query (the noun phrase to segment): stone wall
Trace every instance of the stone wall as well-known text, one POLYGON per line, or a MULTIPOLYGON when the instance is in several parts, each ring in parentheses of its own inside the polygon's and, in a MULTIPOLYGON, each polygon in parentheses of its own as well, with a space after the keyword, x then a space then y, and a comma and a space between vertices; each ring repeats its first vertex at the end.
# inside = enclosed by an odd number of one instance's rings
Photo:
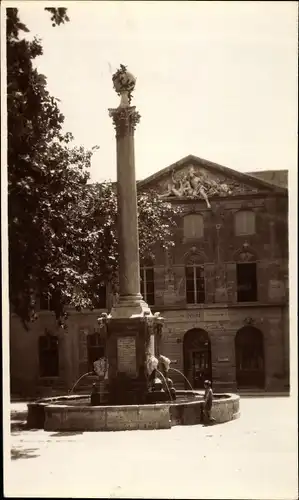
MULTIPOLYGON (((264 339, 265 365, 266 378, 265 383, 265 389, 271 391, 283 390, 286 383, 285 372, 286 357, 283 349, 285 332, 283 324, 284 318, 284 310, 279 307, 260 307, 250 308, 242 307, 226 309, 217 307, 207 309, 188 311, 184 310, 164 311, 163 314, 166 320, 163 332, 161 347, 161 352, 177 362, 176 368, 184 373, 183 344, 183 339, 186 332, 194 328, 199 328, 208 332, 211 343, 212 361, 212 375, 214 386, 217 390, 236 390, 235 357, 235 337, 238 330, 245 326, 249 313, 252 320, 252 325, 261 331, 264 339), (226 322, 220 319, 226 316, 226 322)), ((184 387, 184 380, 179 374, 173 373, 171 375, 177 387, 184 387)))
POLYGON ((96 311, 84 313, 71 312, 68 322, 68 330, 58 329, 54 314, 43 310, 39 315, 38 320, 31 324, 28 331, 24 330, 21 322, 17 316, 13 314, 10 319, 10 381, 12 394, 20 396, 26 395, 49 394, 56 394, 69 390, 79 377, 88 371, 87 354, 87 335, 99 331, 97 319, 101 311, 96 311), (59 356, 59 377, 40 377, 38 350, 38 342, 39 336, 44 335, 47 330, 50 334, 58 336, 59 356))
POLYGON ((242 250, 244 243, 255 257, 257 263, 258 303, 276 304, 287 303, 288 299, 288 211, 287 201, 286 197, 270 198, 240 199, 225 199, 213 204, 212 210, 206 209, 202 201, 192 201, 182 203, 184 214, 197 212, 204 216, 204 237, 197 240, 185 240, 183 232, 183 217, 177 219, 178 226, 175 231, 175 247, 166 252, 158 246, 155 253, 155 306, 160 307, 186 307, 185 284, 185 264, 190 255, 197 254, 200 260, 205 267, 206 289, 206 303, 224 303, 233 304, 237 303, 236 284, 236 265, 238 253, 242 250), (241 209, 252 209, 256 215, 256 233, 245 237, 234 235, 234 215, 236 211, 241 209))

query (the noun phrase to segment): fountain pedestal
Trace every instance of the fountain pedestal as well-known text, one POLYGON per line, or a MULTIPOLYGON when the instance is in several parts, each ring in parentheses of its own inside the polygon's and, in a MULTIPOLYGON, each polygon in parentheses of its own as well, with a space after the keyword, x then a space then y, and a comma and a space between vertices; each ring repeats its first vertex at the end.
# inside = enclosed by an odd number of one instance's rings
POLYGON ((108 400, 109 404, 138 404, 145 403, 148 390, 148 381, 146 368, 148 357, 155 355, 155 339, 160 333, 162 326, 163 319, 159 316, 153 316, 149 316, 130 318, 116 318, 102 316, 99 320, 101 327, 105 328, 106 342, 106 354, 108 358, 109 365, 108 374, 108 400))
POLYGON ((99 323, 106 331, 106 355, 109 363, 108 376, 108 399, 110 404, 131 404, 144 402, 147 391, 147 380, 146 365, 148 357, 155 355, 155 336, 161 330, 162 318, 157 314, 153 316, 147 303, 143 300, 140 290, 140 274, 136 183, 135 172, 134 143, 134 133, 136 125, 140 121, 140 116, 135 107, 130 105, 131 93, 135 86, 136 79, 122 66, 113 77, 114 88, 121 97, 119 108, 109 109, 109 114, 112 118, 116 132, 117 162, 118 243, 119 255, 119 301, 112 309, 110 315, 99 318, 99 323))

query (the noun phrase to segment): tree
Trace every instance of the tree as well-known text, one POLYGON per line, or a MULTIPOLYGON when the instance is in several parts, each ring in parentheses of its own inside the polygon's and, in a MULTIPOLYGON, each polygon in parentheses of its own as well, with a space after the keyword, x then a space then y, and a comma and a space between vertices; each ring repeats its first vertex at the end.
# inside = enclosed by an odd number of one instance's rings
MULTIPOLYGON (((29 40, 22 38, 21 34, 29 30, 20 22, 17 9, 7 9, 7 82, 8 122, 8 191, 10 299, 15 311, 22 319, 25 327, 36 318, 36 293, 45 293, 51 296, 53 309, 60 325, 65 327, 65 306, 70 305, 78 309, 91 307, 97 295, 99 285, 108 281, 117 284, 117 235, 116 231, 117 203, 115 188, 111 183, 88 185, 90 160, 94 150, 71 146, 72 134, 61 132, 64 119, 58 107, 58 101, 47 92, 46 78, 34 68, 34 59, 42 54, 42 46, 37 39, 29 40)), ((167 246, 172 245, 174 218, 178 210, 151 192, 138 194, 141 258, 153 251, 154 242, 167 246)), ((60 24, 68 20, 65 9, 46 9, 51 11, 53 24, 60 24)))
POLYGON ((88 172, 92 151, 86 151, 82 148, 70 147, 71 134, 62 134, 62 126, 64 119, 58 108, 58 100, 52 97, 47 90, 45 76, 38 73, 33 64, 36 57, 42 55, 42 46, 36 38, 31 41, 21 37, 22 32, 28 32, 27 27, 20 22, 17 9, 9 8, 7 12, 7 78, 8 136, 8 202, 10 298, 16 312, 21 316, 25 323, 35 317, 33 291, 38 287, 43 285, 44 277, 43 270, 49 261, 55 257, 57 250, 53 245, 51 239, 52 232, 63 227, 63 214, 68 203, 76 202, 82 186, 86 184, 89 177, 88 172))
POLYGON ((56 25, 60 26, 59 25, 69 21, 70 20, 68 16, 67 15, 67 9, 65 8, 45 8, 45 10, 51 13, 51 17, 52 25, 54 28, 56 25))
MULTIPOLYGON (((117 198, 115 185, 106 181, 105 183, 88 185, 82 192, 82 197, 78 205, 70 205, 68 213, 68 223, 78 229, 72 232, 73 241, 69 242, 72 253, 65 252, 65 259, 62 263, 60 274, 63 278, 64 288, 63 295, 70 304, 78 309, 85 307, 92 307, 93 302, 97 299, 97 286, 110 282, 115 290, 118 285, 117 205, 117 198)), ((156 248, 161 246, 166 249, 174 245, 173 239, 177 216, 182 210, 161 199, 154 191, 138 193, 139 248, 141 260, 153 256, 156 248)), ((57 272, 57 264, 53 263, 52 273, 57 272)))

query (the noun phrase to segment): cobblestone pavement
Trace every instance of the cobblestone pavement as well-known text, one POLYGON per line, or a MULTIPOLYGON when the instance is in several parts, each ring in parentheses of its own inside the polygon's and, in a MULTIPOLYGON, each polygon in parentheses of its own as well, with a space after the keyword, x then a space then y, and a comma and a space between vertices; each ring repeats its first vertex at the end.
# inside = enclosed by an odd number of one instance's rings
MULTIPOLYGON (((169 498, 259 499, 286 500, 298 498, 297 477, 297 405, 293 398, 255 398, 241 399, 241 418, 235 421, 210 427, 196 426, 175 427, 170 430, 91 433, 65 433, 23 430, 13 427, 10 445, 12 454, 4 470, 5 486, 5 495, 25 498, 36 496, 44 497, 169 498)), ((19 411, 25 407, 20 403, 12 406, 19 411)))

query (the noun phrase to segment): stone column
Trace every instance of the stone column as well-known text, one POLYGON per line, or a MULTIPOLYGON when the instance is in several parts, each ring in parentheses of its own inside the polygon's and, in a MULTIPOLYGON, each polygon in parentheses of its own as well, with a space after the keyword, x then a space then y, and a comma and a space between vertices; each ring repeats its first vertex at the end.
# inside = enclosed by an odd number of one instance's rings
POLYGON ((108 114, 112 117, 116 132, 117 158, 117 189, 118 211, 118 234, 119 256, 119 284, 120 288, 119 301, 112 311, 112 317, 130 317, 150 312, 148 305, 143 301, 140 291, 139 246, 137 208, 137 197, 135 173, 134 134, 135 128, 140 119, 140 115, 134 106, 130 106, 130 94, 135 85, 135 78, 123 68, 116 73, 113 80, 115 89, 121 96, 121 102, 118 108, 110 109, 108 114))
POLYGON ((107 400, 110 404, 138 404, 146 401, 148 389, 148 379, 147 362, 155 353, 155 337, 160 331, 163 321, 158 312, 153 316, 149 307, 142 298, 140 291, 139 251, 137 207, 137 195, 134 158, 134 132, 136 124, 140 121, 140 116, 135 107, 130 105, 131 93, 135 86, 135 78, 122 65, 113 77, 114 88, 121 97, 120 105, 116 108, 108 110, 116 130, 117 164, 118 235, 119 259, 118 265, 119 271, 119 300, 113 307, 110 315, 104 314, 98 320, 101 327, 105 329, 106 345, 106 353, 109 367, 108 371, 107 400))

